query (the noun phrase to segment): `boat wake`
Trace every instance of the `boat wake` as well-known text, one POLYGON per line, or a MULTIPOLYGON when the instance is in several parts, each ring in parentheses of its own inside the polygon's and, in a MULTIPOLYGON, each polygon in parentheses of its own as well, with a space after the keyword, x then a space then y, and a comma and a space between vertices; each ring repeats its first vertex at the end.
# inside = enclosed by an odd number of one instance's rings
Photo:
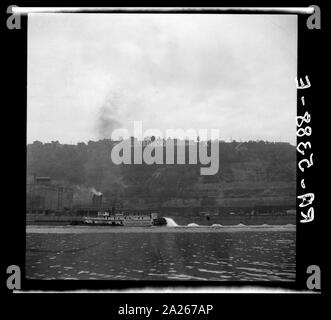
POLYGON ((178 227, 179 225, 171 218, 164 217, 165 221, 166 219, 167 227, 178 227))
POLYGON ((200 227, 200 225, 195 223, 191 223, 186 226, 190 227, 200 227))
POLYGON ((200 227, 211 228, 209 227, 216 228, 241 228, 245 229, 256 228, 287 228, 291 227, 292 228, 296 226, 292 224, 282 225, 271 225, 267 224, 255 225, 246 225, 242 223, 241 223, 234 225, 224 225, 220 224, 204 225, 200 225, 196 223, 190 223, 186 225, 178 225, 175 221, 174 219, 166 217, 163 218, 165 219, 167 224, 165 225, 168 227, 200 227))

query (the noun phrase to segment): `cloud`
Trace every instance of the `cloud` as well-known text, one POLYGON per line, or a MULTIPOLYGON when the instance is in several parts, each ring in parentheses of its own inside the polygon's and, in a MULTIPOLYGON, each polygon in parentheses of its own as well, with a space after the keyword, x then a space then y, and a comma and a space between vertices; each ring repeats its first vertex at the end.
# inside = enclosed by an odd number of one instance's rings
POLYGON ((296 89, 294 80, 296 75, 296 16, 244 15, 61 15, 33 15, 29 17, 28 86, 28 140, 59 140, 65 142, 74 138, 74 142, 106 137, 113 128, 120 126, 130 127, 133 120, 143 120, 144 128, 157 128, 164 131, 168 128, 219 128, 226 139, 233 137, 239 140, 263 139, 295 142, 296 89), (52 122, 55 129, 61 125, 61 130, 45 130, 45 122, 52 122))

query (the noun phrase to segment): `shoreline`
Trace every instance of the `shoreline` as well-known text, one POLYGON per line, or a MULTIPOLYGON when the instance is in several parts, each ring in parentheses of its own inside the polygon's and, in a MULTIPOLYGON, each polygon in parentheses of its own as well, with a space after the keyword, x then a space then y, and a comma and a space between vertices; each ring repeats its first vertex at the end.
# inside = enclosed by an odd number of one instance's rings
POLYGON ((275 232, 282 231, 292 232, 296 231, 296 226, 291 224, 285 225, 255 225, 213 226, 178 226, 170 227, 162 226, 140 227, 120 227, 98 226, 72 226, 64 225, 66 226, 26 225, 26 234, 54 234, 61 233, 59 234, 104 233, 182 233, 207 233, 240 232, 275 232))

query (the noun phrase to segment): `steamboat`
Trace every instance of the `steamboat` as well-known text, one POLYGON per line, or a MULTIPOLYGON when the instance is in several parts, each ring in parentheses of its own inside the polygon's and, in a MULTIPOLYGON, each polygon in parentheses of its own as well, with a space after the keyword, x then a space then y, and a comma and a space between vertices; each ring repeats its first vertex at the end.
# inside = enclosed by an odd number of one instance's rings
POLYGON ((165 225, 166 223, 165 218, 158 218, 157 213, 148 213, 140 212, 126 213, 124 212, 112 214, 108 212, 98 212, 97 216, 87 216, 83 217, 83 224, 90 225, 118 226, 135 227, 144 227, 156 225, 165 225))

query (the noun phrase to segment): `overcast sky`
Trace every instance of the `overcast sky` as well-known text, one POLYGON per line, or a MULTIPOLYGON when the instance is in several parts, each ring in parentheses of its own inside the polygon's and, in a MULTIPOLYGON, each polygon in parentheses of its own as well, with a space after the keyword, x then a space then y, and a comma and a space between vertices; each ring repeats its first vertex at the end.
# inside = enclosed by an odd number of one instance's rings
POLYGON ((132 120, 143 120, 143 129, 157 128, 161 130, 181 128, 186 129, 220 129, 220 139, 285 141, 295 144, 297 45, 297 16, 272 15, 160 14, 29 14, 28 33, 28 143, 38 140, 45 142, 58 140, 62 143, 73 143, 110 137, 110 131, 117 127, 125 127, 132 130, 132 120))

